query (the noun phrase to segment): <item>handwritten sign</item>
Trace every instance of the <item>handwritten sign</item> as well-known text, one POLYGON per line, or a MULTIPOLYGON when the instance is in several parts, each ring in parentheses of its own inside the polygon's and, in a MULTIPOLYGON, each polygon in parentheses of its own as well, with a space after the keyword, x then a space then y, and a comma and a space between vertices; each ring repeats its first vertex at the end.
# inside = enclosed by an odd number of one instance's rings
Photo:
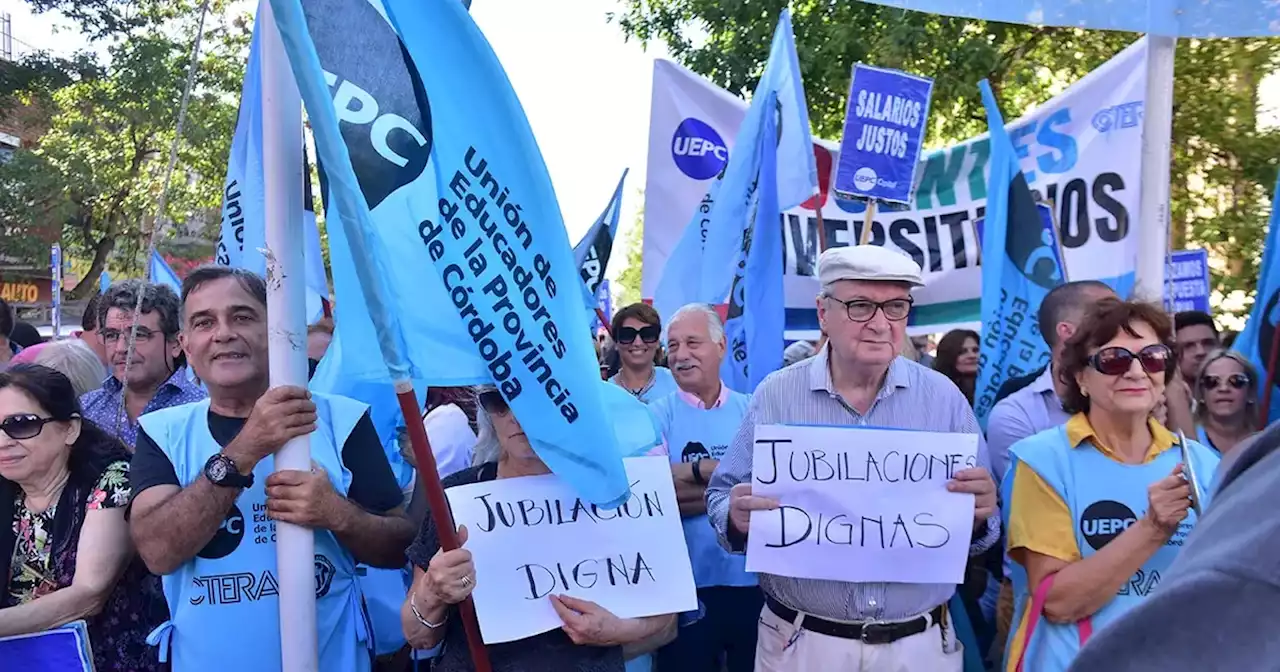
POLYGON ((455 521, 469 529, 466 547, 473 552, 477 578, 473 595, 484 642, 490 644, 519 640, 563 626, 547 596, 566 594, 595 602, 619 617, 640 617, 697 610, 696 590, 667 457, 661 456, 624 459, 631 495, 618 509, 607 509, 584 502, 568 484, 554 475, 503 479, 447 489, 455 521))
POLYGON ((835 182, 836 193, 849 197, 864 197, 902 203, 909 202, 926 128, 933 80, 899 71, 857 64, 852 75, 835 182))
POLYGON ((948 492, 944 487, 956 472, 976 465, 977 435, 838 427, 764 425, 756 427, 752 493, 777 498, 782 508, 752 513, 746 570, 791 577, 857 582, 962 583, 973 526, 974 496, 948 492))
POLYGON ((1168 279, 1165 299, 1166 309, 1170 312, 1195 311, 1210 312, 1210 280, 1206 249, 1177 250, 1170 253, 1166 274, 1168 279))

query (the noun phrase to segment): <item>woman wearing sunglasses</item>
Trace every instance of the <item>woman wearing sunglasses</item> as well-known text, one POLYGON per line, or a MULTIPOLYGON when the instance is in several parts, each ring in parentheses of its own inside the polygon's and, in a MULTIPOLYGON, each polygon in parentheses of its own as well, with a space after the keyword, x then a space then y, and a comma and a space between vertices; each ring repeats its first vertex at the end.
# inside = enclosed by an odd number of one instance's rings
MULTIPOLYGON (((677 617, 673 614, 641 618, 619 618, 593 602, 569 597, 550 596, 551 604, 564 622, 563 628, 506 643, 486 646, 493 669, 529 672, 624 672, 624 659, 648 653, 674 639, 677 617)), ((473 669, 462 625, 454 608, 471 594, 479 580, 470 550, 466 550, 467 527, 458 528, 462 548, 443 553, 433 519, 428 515, 407 554, 414 567, 414 579, 401 611, 401 621, 408 644, 417 651, 437 650, 433 666, 418 666, 438 672, 461 672, 473 669)), ((498 479, 549 474, 550 470, 535 453, 517 418, 497 389, 490 385, 478 388, 478 416, 479 436, 475 449, 475 466, 444 478, 442 485, 447 488, 498 479)), ((654 443, 661 440, 646 409, 619 392, 625 402, 640 411, 639 416, 627 413, 620 434, 643 434, 645 429, 654 443)))
POLYGON ((677 388, 674 378, 668 369, 657 365, 662 329, 660 316, 653 307, 643 303, 635 303, 622 308, 613 317, 611 326, 620 360, 621 368, 611 381, 629 391, 646 404, 675 392, 677 388))
MULTIPOLYGON (((18 364, 0 374, 0 587, 0 637, 45 631, 79 619, 86 620, 97 671, 162 670, 155 649, 145 642, 146 635, 168 617, 158 578, 149 574, 135 553, 124 514, 130 495, 128 468, 130 454, 120 442, 81 417, 81 409, 70 381, 62 374, 40 365, 18 364)), ((34 669, 20 661, 4 660, 0 669, 34 669)))
MULTIPOLYGON (((1057 373, 1066 388, 1062 407, 1074 416, 1065 424, 1012 445, 1014 476, 1002 483, 1015 601, 1015 627, 1007 648, 1006 671, 1058 672, 1067 668, 1091 633, 1116 619, 1151 594, 1197 522, 1176 437, 1151 417, 1174 373, 1171 321, 1157 306, 1106 298, 1095 306, 1065 345, 1057 373)), ((1213 475, 1219 459, 1214 452, 1197 442, 1187 441, 1196 474, 1213 475)))
POLYGON ((1224 456, 1257 430, 1258 376, 1254 367, 1238 353, 1225 350, 1216 350, 1207 356, 1195 384, 1194 393, 1197 404, 1195 414, 1197 433, 1200 442, 1224 456))

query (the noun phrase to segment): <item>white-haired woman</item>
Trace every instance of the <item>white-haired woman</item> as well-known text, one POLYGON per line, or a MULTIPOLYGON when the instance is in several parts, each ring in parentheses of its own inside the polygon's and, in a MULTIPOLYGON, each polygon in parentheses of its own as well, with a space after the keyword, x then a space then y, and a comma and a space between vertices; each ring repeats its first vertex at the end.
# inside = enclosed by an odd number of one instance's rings
POLYGON ((1257 419, 1259 379, 1255 368, 1239 353, 1225 350, 1216 350, 1207 356, 1194 383, 1194 397, 1196 401, 1195 420, 1198 440, 1224 456, 1257 430, 1257 419))
POLYGON ((69 339, 45 344, 34 357, 33 363, 45 366, 60 372, 70 380, 78 397, 99 388, 108 374, 106 368, 91 347, 82 340, 76 339, 69 339))
MULTIPOLYGON (((512 642, 488 645, 487 649, 494 672, 623 672, 625 658, 656 649, 674 636, 678 618, 674 614, 640 618, 619 618, 593 602, 569 597, 551 596, 552 605, 564 623, 562 628, 512 642)), ((400 613, 407 642, 416 650, 429 650, 443 644, 430 670, 452 672, 473 669, 456 606, 470 595, 477 581, 470 550, 464 548, 442 552, 434 520, 428 515, 407 555, 415 567, 413 583, 400 613)), ((536 454, 510 408, 497 389, 489 386, 478 388, 477 423, 480 431, 475 451, 475 466, 444 478, 444 488, 497 479, 549 474, 549 469, 536 454)), ((465 526, 459 528, 459 539, 465 545, 467 534, 465 526)))

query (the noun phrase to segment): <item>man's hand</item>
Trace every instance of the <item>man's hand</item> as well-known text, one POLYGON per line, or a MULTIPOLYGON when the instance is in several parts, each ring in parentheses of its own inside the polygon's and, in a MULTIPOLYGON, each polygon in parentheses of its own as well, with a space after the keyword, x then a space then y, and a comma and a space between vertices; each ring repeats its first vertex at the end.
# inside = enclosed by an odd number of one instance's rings
POLYGON ((974 517, 975 525, 983 523, 996 512, 996 487, 992 478, 987 469, 979 467, 960 470, 947 485, 949 492, 974 494, 975 498, 975 510, 974 517))
POLYGON ((635 636, 633 619, 621 619, 594 602, 565 595, 552 595, 551 600, 552 605, 564 624, 562 629, 576 645, 607 647, 631 643, 635 636))
POLYGON ((740 483, 731 487, 730 494, 729 524, 731 529, 744 536, 748 534, 750 522, 750 515, 752 511, 763 510, 773 510, 779 508, 780 502, 774 498, 752 495, 752 487, 750 483, 740 483))
POLYGON ((270 519, 314 529, 340 530, 347 501, 334 490, 326 472, 317 465, 309 472, 290 470, 273 472, 266 481, 267 512, 270 519))
POLYGON ((250 473, 259 461, 277 451, 292 439, 315 431, 317 419, 316 408, 309 392, 304 388, 293 386, 280 386, 269 390, 258 399, 242 430, 223 452, 236 463, 242 475, 250 473))

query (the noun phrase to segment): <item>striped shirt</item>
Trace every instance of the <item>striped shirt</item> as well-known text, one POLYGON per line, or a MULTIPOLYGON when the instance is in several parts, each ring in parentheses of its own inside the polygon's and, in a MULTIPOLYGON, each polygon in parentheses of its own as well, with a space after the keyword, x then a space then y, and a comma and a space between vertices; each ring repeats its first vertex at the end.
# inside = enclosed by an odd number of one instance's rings
MULTIPOLYGON (((756 424, 876 426, 925 431, 979 434, 978 465, 989 469, 989 457, 976 419, 963 394, 943 375, 899 357, 890 364, 885 381, 867 413, 861 415, 836 393, 828 367, 829 345, 813 357, 771 374, 757 388, 742 424, 711 479, 706 492, 708 514, 723 546, 736 553, 745 549, 731 545, 727 537, 730 490, 735 484, 751 482, 754 430, 756 424)), ((760 585, 768 595, 793 608, 822 617, 848 621, 902 620, 924 613, 950 599, 957 587, 953 584, 853 583, 759 574, 760 585)), ((971 542, 970 555, 978 555, 999 541, 1000 525, 998 512, 987 520, 985 533, 971 542)))

